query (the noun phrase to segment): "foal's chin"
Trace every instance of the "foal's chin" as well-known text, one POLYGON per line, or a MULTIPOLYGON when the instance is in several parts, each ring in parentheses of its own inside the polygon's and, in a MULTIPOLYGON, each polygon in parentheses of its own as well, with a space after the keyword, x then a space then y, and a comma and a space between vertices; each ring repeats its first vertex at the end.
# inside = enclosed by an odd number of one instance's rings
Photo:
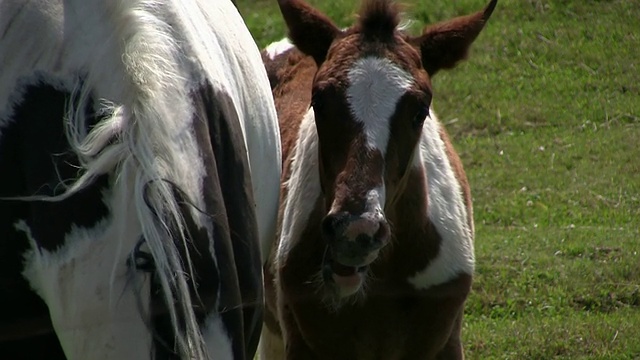
POLYGON ((366 295, 366 286, 368 278, 367 270, 355 274, 352 278, 346 279, 338 275, 332 274, 327 277, 325 274, 323 277, 323 301, 327 307, 335 311, 346 305, 354 305, 365 299, 366 295))
POLYGON ((366 280, 366 269, 349 276, 344 276, 335 274, 331 274, 331 278, 330 280, 336 296, 339 300, 347 299, 352 296, 356 296, 364 288, 364 284, 366 280))
POLYGON ((323 264, 322 276, 323 288, 325 295, 325 302, 336 310, 343 305, 356 303, 365 298, 367 281, 369 278, 369 265, 378 258, 378 251, 374 251, 359 264, 354 264, 344 265, 337 261, 329 257, 326 258, 323 264))

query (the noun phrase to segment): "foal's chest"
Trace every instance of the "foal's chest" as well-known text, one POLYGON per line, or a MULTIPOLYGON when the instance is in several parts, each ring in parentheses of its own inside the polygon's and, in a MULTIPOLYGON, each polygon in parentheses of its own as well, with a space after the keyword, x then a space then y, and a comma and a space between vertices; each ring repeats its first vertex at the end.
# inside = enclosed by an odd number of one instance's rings
POLYGON ((454 298, 441 299, 420 297, 416 295, 401 297, 371 297, 361 304, 344 306, 334 313, 321 309, 300 312, 298 317, 300 329, 306 341, 320 359, 349 360, 398 360, 409 359, 416 360, 433 358, 449 337, 457 313, 461 312, 463 300, 454 298))

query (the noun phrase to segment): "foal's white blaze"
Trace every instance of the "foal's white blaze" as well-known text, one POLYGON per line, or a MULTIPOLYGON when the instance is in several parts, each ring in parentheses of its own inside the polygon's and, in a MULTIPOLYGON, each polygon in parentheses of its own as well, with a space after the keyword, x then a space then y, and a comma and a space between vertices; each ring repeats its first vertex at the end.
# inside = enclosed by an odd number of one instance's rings
POLYGON ((413 83, 413 79, 411 75, 386 58, 364 57, 356 61, 348 73, 349 85, 347 92, 348 101, 352 114, 358 122, 363 124, 368 144, 371 148, 379 150, 385 156, 390 133, 390 120, 396 109, 396 105, 401 97, 413 83))
MULTIPOLYGON (((383 210, 386 198, 386 189, 384 183, 380 186, 375 188, 368 191, 366 196, 365 211, 362 215, 364 217, 368 217, 372 220, 376 220, 380 221, 384 219, 383 210)), ((343 205, 338 201, 334 201, 331 208, 329 212, 332 213, 337 213, 342 210, 340 206, 343 205)))
POLYGON ((468 224, 467 209, 464 202, 461 187, 454 174, 453 169, 447 156, 445 145, 440 136, 441 125, 432 111, 424 124, 419 149, 414 166, 424 167, 427 179, 428 203, 428 216, 442 238, 438 256, 424 269, 407 280, 417 289, 425 289, 451 280, 461 274, 473 274, 475 261, 474 257, 473 230, 468 224))
POLYGON ((382 215, 383 208, 383 204, 385 204, 386 198, 386 189, 384 184, 379 187, 371 190, 367 193, 367 197, 366 212, 378 215, 382 215))

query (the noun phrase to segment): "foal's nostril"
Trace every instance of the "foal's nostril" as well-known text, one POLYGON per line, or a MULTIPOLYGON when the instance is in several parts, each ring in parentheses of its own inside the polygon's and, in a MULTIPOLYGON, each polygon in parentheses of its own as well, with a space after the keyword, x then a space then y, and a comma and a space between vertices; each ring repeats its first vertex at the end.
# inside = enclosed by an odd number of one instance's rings
POLYGON ((332 217, 325 217, 322 222, 322 232, 324 236, 328 238, 331 238, 335 237, 335 229, 334 225, 335 221, 332 217))
POLYGON ((373 246, 375 241, 374 237, 371 236, 366 234, 361 234, 356 237, 355 241, 360 247, 365 248, 365 249, 373 246))
POLYGON ((334 214, 330 214, 325 217, 322 222, 322 226, 321 230, 324 236, 328 241, 332 241, 337 239, 338 235, 341 235, 347 221, 348 215, 349 214, 338 213, 334 214))
POLYGON ((367 252, 381 248, 388 243, 389 234, 388 225, 385 220, 371 216, 368 214, 356 216, 352 215, 347 212, 341 212, 337 213, 329 214, 323 219, 321 226, 322 235, 329 245, 336 245, 341 244, 351 249, 356 249, 367 252))

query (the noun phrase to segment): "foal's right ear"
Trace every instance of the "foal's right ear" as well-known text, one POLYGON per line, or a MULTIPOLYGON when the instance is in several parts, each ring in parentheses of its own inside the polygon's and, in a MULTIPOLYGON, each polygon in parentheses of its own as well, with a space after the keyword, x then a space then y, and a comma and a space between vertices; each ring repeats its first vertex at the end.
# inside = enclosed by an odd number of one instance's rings
POLYGON ((473 42, 480 33, 491 16, 497 4, 497 0, 491 0, 484 10, 466 16, 462 16, 435 24, 428 27, 421 36, 414 38, 410 38, 409 42, 413 44, 420 49, 423 65, 428 74, 432 76, 441 69, 451 69, 460 61, 466 59, 470 47, 473 42))
POLYGON ((288 28, 288 37, 299 50, 315 59, 317 65, 320 65, 325 59, 330 46, 333 41, 340 32, 339 28, 326 16, 301 0, 278 0, 280 9, 288 28))

